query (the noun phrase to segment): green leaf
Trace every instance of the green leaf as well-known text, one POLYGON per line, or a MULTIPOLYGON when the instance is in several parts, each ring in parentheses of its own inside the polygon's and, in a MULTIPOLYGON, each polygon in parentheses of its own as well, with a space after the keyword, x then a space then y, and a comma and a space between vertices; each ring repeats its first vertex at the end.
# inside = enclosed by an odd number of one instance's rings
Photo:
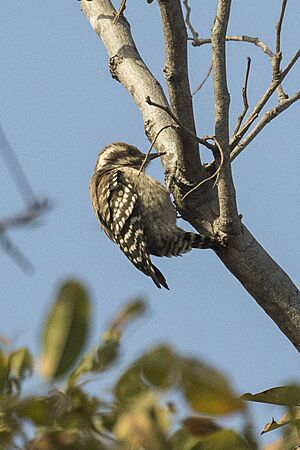
POLYGON ((280 405, 285 406, 300 406, 300 385, 291 385, 289 386, 282 386, 269 389, 256 394, 247 393, 241 396, 242 400, 258 402, 280 405))
POLYGON ((129 400, 146 392, 149 390, 149 386, 144 382, 141 376, 141 370, 139 366, 133 364, 128 370, 123 373, 117 382, 114 388, 115 395, 118 400, 122 403, 127 403, 129 400))
POLYGON ((55 450, 53 449, 62 450, 105 450, 105 448, 100 441, 94 438, 82 436, 79 432, 75 431, 53 431, 41 435, 29 443, 28 448, 30 450, 55 450))
POLYGON ((184 427, 180 429, 172 436, 171 440, 172 446, 172 450, 194 450, 197 446, 202 441, 204 437, 213 433, 220 430, 220 426, 208 418, 198 417, 189 417, 183 420, 184 427))
POLYGON ((24 348, 20 348, 9 355, 8 361, 10 369, 10 373, 13 377, 19 384, 22 379, 27 375, 31 375, 33 370, 33 359, 28 349, 24 348))
POLYGON ((102 372, 106 370, 114 363, 118 356, 120 344, 120 337, 125 326, 130 321, 145 312, 145 304, 142 300, 138 299, 126 304, 113 320, 106 331, 104 332, 103 337, 104 343, 96 347, 93 351, 86 354, 81 360, 78 365, 69 377, 69 386, 71 386, 82 376, 90 372, 102 372))
POLYGON ((196 444, 200 442, 201 438, 192 435, 184 428, 177 430, 171 438, 170 442, 172 446, 172 450, 193 450, 196 444))
POLYGON ((18 404, 16 408, 16 411, 19 416, 29 420, 33 423, 38 426, 45 426, 45 427, 53 425, 55 419, 53 415, 51 406, 47 400, 47 397, 30 397, 25 399, 18 404))
POLYGON ((247 443, 244 439, 232 430, 226 429, 228 430, 224 430, 218 431, 212 434, 205 438, 199 443, 190 450, 251 450, 250 446, 247 443))
POLYGON ((106 370, 111 366, 118 356, 119 345, 119 341, 113 340, 109 340, 101 345, 97 347, 91 352, 87 354, 83 357, 78 365, 75 369, 71 374, 69 378, 69 386, 72 386, 78 379, 78 378, 91 372, 96 372, 100 373, 106 370))
POLYGON ((182 360, 182 377, 181 388, 189 405, 197 412, 215 415, 225 415, 234 412, 241 411, 243 408, 243 403, 234 393, 225 377, 220 373, 201 362, 193 359, 186 358, 182 360))
POLYGON ((2 351, 0 348, 0 392, 2 393, 6 388, 8 384, 9 372, 8 360, 6 356, 2 351))
POLYGON ((89 328, 90 316, 90 299, 84 287, 78 281, 69 281, 63 284, 49 314, 44 328, 41 359, 41 371, 44 377, 52 379, 63 375, 70 369, 78 357, 86 341, 89 328))
POLYGON ((104 339, 110 338, 111 333, 121 333, 127 323, 131 321, 137 317, 137 316, 141 315, 145 312, 146 306, 144 301, 140 299, 137 299, 130 302, 121 309, 121 310, 113 320, 109 326, 107 331, 105 332, 104 339))
POLYGON ((137 396, 150 389, 149 383, 157 387, 164 389, 169 388, 175 381, 178 370, 177 370, 177 358, 167 346, 161 345, 146 353, 134 362, 129 369, 125 371, 116 384, 115 389, 115 394, 119 401, 126 401, 126 399, 137 396))
POLYGON ((140 365, 143 376, 153 385, 159 388, 163 389, 167 389, 174 385, 177 380, 178 370, 178 359, 176 355, 174 355, 170 348, 164 345, 160 345, 144 355, 141 359, 138 360, 137 365, 140 365))

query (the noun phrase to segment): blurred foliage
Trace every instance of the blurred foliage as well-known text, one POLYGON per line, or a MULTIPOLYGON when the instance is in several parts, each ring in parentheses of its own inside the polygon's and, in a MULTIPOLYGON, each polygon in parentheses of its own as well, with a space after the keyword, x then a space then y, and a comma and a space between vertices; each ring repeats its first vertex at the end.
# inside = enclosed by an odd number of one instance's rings
POLYGON ((20 348, 10 351, 4 340, 0 350, 0 449, 62 450, 68 449, 103 450, 235 450, 258 449, 247 409, 247 402, 252 401, 280 405, 286 409, 287 414, 277 421, 273 418, 263 429, 262 434, 283 428, 282 437, 266 449, 292 449, 300 445, 300 386, 281 386, 255 394, 245 394, 240 397, 236 394, 225 376, 199 359, 183 356, 166 344, 157 345, 132 362, 116 379, 111 378, 109 401, 107 390, 102 394, 92 395, 88 383, 92 377, 100 381, 103 372, 108 372, 118 360, 122 336, 126 326, 145 311, 145 303, 140 299, 135 299, 122 308, 104 331, 101 341, 95 348, 82 355, 90 330, 91 302, 86 288, 77 280, 70 280, 61 286, 45 321, 41 342, 41 355, 36 361, 27 348, 20 348), (41 394, 24 395, 22 391, 26 378, 33 375, 35 365, 49 388, 41 394), (244 429, 238 432, 220 425, 220 419, 236 413, 244 419, 244 429), (177 406, 166 398, 169 394, 174 399, 174 392, 180 395, 191 415, 179 420, 177 416, 177 406))

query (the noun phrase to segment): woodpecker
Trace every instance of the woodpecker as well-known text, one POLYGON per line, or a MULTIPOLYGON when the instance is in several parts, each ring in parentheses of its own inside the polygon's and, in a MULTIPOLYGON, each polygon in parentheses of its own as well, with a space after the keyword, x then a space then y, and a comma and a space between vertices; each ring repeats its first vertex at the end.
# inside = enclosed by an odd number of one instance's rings
MULTIPOLYGON (((210 248, 217 249, 219 245, 214 238, 190 232, 185 231, 176 225, 176 210, 171 201, 170 194, 162 184, 140 170, 146 155, 134 146, 119 141, 106 146, 99 154, 90 184, 90 193, 92 204, 101 227, 109 238, 118 245, 125 255, 135 267, 151 278, 157 287, 169 289, 165 277, 150 259, 150 255, 161 256, 178 256, 189 251, 193 248, 210 248)), ((147 163, 159 156, 158 154, 150 154, 147 163)))

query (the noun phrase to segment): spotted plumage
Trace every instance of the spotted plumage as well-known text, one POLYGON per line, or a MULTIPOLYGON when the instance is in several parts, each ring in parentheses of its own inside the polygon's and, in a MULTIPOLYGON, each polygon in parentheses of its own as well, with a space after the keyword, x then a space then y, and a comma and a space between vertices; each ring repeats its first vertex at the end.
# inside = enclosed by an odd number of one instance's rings
MULTIPOLYGON (((156 180, 139 170, 146 156, 135 147, 124 143, 117 142, 109 145, 102 150, 98 157, 95 169, 90 185, 90 191, 92 203, 101 227, 110 239, 117 244, 129 260, 141 271, 152 278, 157 287, 168 287, 164 276, 151 261, 150 254, 158 256, 177 256, 187 252, 194 248, 216 248, 217 244, 213 238, 185 231, 176 226, 176 212, 166 188, 156 180)), ((149 160, 153 159, 158 155, 151 155, 149 160)))

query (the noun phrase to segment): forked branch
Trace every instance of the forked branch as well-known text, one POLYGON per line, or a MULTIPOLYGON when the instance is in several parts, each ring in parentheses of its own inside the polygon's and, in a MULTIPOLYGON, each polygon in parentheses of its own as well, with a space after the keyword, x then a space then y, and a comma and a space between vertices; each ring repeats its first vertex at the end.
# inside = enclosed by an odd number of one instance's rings
MULTIPOLYGON (((278 87, 285 78, 299 58, 300 56, 300 49, 298 49, 294 56, 284 70, 280 73, 279 78, 272 80, 269 86, 248 117, 245 123, 240 129, 231 139, 230 144, 231 152, 233 152, 235 148, 249 129, 254 121, 258 118, 259 114, 278 87)), ((293 103, 288 103, 288 105, 284 110, 293 103)))
POLYGON ((294 103, 300 99, 300 90, 290 97, 284 100, 273 108, 268 111, 262 116, 260 120, 252 130, 248 134, 232 151, 230 155, 232 161, 247 147, 262 130, 268 123, 274 119, 281 113, 291 106, 294 103))
POLYGON ((16 264, 26 271, 33 271, 33 266, 29 260, 14 243, 13 240, 8 237, 8 231, 14 228, 32 224, 48 210, 51 206, 48 200, 38 200, 34 194, 33 190, 25 174, 19 161, 3 131, 0 124, 0 153, 9 170, 17 188, 26 206, 22 212, 0 220, 0 244, 5 252, 13 259, 16 264))

